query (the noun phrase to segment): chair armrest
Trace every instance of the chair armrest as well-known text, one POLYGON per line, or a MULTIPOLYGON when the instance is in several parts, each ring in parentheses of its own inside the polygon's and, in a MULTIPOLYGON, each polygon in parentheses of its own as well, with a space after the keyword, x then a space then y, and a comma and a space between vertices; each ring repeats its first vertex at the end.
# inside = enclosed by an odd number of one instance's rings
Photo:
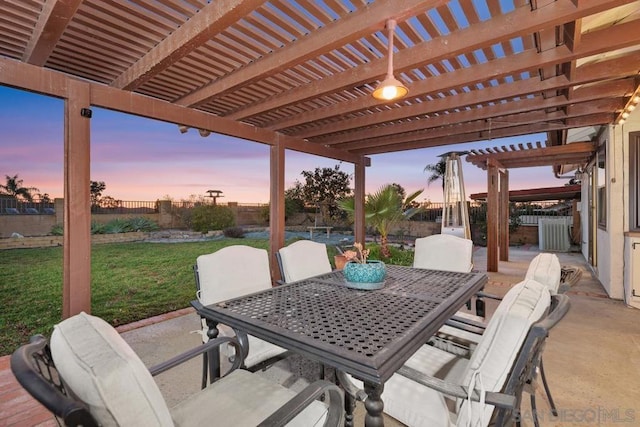
MULTIPOLYGON (((430 388, 447 395, 463 399, 468 399, 468 388, 465 386, 449 382, 433 377, 427 375, 410 367, 404 366, 399 369, 397 373, 422 385, 430 388)), ((501 408, 508 409, 516 409, 517 401, 516 396, 498 392, 485 392, 485 403, 501 408)), ((474 388, 470 399, 475 402, 480 402, 480 392, 474 388)))
MULTIPOLYGON (((463 399, 468 399, 467 387, 432 377, 412 368, 403 365, 396 373, 410 379, 426 387, 430 388, 447 395, 463 399)), ((516 396, 497 392, 485 392, 485 403, 493 405, 500 408, 509 409, 516 409, 517 401, 516 396)), ((349 378, 344 372, 337 371, 339 382, 346 392, 357 400, 364 401, 367 397, 365 392, 354 385, 349 378)), ((471 397, 471 401, 480 402, 480 393, 476 388, 471 397)))
POLYGON ((483 334, 486 328, 486 324, 462 317, 454 315, 444 323, 449 326, 450 326, 467 331, 468 332, 475 333, 481 335, 483 334))
POLYGON ((293 398, 262 422, 259 425, 259 427, 268 427, 283 426, 288 423, 320 396, 326 393, 328 397, 329 404, 327 417, 324 426, 338 426, 342 424, 343 401, 342 392, 336 385, 324 380, 318 380, 309 385, 293 398))
POLYGON ((336 369, 336 374, 339 384, 344 388, 345 392, 357 400, 362 401, 366 400, 367 396, 366 392, 362 389, 358 388, 350 379, 348 375, 344 372, 336 369))
POLYGON ((476 297, 483 298, 493 299, 496 300, 501 301, 503 298, 497 295, 484 292, 485 291, 478 291, 475 295, 476 297))
POLYGON ((191 349, 157 365, 150 367, 149 371, 153 377, 181 364, 199 355, 217 348, 224 343, 228 343, 234 346, 236 350, 236 355, 240 355, 242 357, 235 357, 231 367, 223 376, 224 376, 241 366, 244 361, 244 357, 241 345, 235 337, 218 337, 203 344, 195 348, 191 349))

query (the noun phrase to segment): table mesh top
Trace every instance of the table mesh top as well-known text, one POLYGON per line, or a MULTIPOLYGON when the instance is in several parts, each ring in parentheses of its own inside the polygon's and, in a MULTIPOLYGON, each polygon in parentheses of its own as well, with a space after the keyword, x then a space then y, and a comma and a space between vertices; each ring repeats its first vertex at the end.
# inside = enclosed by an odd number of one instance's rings
POLYGON ((273 288, 268 292, 259 293, 217 304, 220 308, 285 329, 290 334, 298 334, 369 357, 374 355, 392 340, 402 335, 411 327, 428 317, 441 302, 459 290, 460 284, 469 281, 471 274, 425 270, 388 266, 384 288, 372 291, 350 289, 345 286, 342 272, 333 272, 315 278, 273 288))

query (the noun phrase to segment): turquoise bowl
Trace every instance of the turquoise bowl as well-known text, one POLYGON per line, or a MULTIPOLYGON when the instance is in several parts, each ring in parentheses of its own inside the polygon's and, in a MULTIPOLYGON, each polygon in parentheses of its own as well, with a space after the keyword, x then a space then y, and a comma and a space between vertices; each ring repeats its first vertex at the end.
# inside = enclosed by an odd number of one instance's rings
POLYGON ((364 288, 374 288, 365 284, 375 284, 382 285, 386 274, 386 266, 382 261, 372 260, 364 264, 350 261, 345 264, 343 271, 344 277, 348 284, 355 284, 359 283, 364 284, 364 288))

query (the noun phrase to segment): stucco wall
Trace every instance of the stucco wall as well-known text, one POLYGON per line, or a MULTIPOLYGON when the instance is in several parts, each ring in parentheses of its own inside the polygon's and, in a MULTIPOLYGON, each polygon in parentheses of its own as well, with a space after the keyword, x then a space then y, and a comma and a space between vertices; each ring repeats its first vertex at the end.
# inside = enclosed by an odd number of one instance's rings
MULTIPOLYGON (((625 249, 625 240, 624 233, 629 231, 629 133, 640 131, 640 113, 635 110, 624 125, 609 126, 600 138, 601 142, 606 141, 607 145, 606 183, 607 189, 607 229, 598 228, 595 234, 596 242, 596 265, 594 269, 596 275, 611 298, 618 299, 625 299, 624 285, 631 279, 625 276, 625 262, 629 262, 629 253, 625 249)), ((588 236, 584 233, 583 244, 583 253, 588 259, 588 236)), ((588 224, 587 216, 595 213, 590 209, 583 209, 583 223, 588 224)), ((586 176, 583 182, 583 201, 585 198, 587 185, 586 176)))

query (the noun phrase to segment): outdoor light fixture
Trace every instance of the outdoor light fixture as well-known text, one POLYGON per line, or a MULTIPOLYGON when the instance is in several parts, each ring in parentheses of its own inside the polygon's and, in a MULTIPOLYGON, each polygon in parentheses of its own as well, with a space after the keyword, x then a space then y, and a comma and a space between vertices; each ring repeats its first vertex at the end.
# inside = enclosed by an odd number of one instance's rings
POLYGON ((640 87, 639 85, 631 95, 625 106, 619 114, 616 121, 617 124, 620 125, 624 124, 627 118, 629 118, 631 112, 635 110, 640 102, 640 87))
POLYGON ((402 98, 408 94, 408 89, 398 80, 393 76, 393 40, 396 24, 395 20, 389 19, 386 24, 386 27, 388 31, 388 69, 384 80, 377 87, 372 94, 375 99, 386 101, 402 98))

